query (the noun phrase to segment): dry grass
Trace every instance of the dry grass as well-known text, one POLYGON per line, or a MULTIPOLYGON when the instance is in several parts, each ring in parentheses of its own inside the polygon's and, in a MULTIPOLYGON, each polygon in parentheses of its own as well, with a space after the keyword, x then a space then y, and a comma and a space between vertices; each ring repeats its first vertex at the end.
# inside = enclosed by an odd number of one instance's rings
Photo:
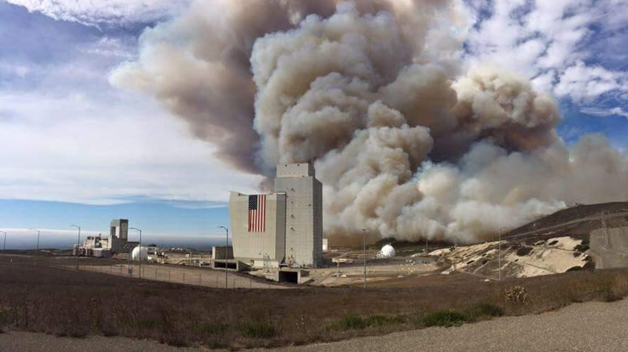
POLYGON ((610 302, 628 295, 628 277, 625 270, 582 271, 527 279, 487 282, 465 275, 436 276, 419 278, 414 288, 377 288, 366 290, 354 288, 271 290, 222 290, 136 280, 108 275, 67 271, 47 267, 8 263, 0 257, 0 330, 26 330, 80 338, 92 334, 152 339, 176 346, 203 345, 210 347, 268 347, 336 340, 420 328, 430 325, 444 325, 448 319, 457 323, 489 319, 495 316, 537 313, 557 309, 572 303, 594 300, 610 302), (506 300, 506 291, 515 286, 524 286, 529 299, 523 304, 506 300), (457 313, 443 316, 442 311, 457 313))

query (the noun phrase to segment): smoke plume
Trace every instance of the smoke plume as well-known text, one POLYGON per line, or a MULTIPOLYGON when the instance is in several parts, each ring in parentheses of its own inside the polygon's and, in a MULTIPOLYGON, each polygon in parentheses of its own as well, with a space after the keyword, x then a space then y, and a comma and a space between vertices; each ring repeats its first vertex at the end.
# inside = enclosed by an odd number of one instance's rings
POLYGON ((148 92, 188 123, 193 134, 216 147, 218 157, 241 171, 271 176, 276 163, 315 162, 318 178, 324 183, 324 228, 326 236, 351 236, 365 229, 373 236, 415 240, 423 238, 467 242, 488 238, 504 228, 511 228, 576 202, 601 202, 628 198, 628 157, 610 146, 604 136, 587 136, 569 148, 554 132, 562 118, 552 97, 532 90, 529 80, 493 67, 464 68, 461 57, 468 17, 462 4, 455 0, 367 0, 352 2, 329 0, 221 0, 197 2, 180 17, 143 32, 139 59, 119 67, 111 76, 114 83, 148 92))

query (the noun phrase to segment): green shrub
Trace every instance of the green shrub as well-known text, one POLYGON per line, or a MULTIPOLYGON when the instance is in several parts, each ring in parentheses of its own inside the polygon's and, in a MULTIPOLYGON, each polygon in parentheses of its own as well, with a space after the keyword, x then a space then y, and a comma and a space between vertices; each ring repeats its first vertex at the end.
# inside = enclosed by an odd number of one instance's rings
POLYGON ((140 319, 136 321, 136 326, 139 328, 148 329, 152 329, 156 327, 157 326, 157 322, 155 319, 151 318, 143 318, 145 319, 140 319))
POLYGON ((227 331, 229 327, 225 324, 217 323, 207 323, 200 326, 200 330, 204 333, 210 335, 219 335, 227 331))
POLYGON ((498 317, 504 315, 504 312, 502 308, 496 305, 488 303, 481 303, 483 304, 479 304, 476 308, 482 316, 498 317))
POLYGON ((598 293, 600 294, 602 301, 607 302, 614 302, 622 298, 618 296, 614 291, 611 286, 607 286, 599 289, 598 288, 598 293))
POLYGON ((363 329, 367 327, 367 323, 365 319, 355 314, 349 314, 332 327, 332 329, 337 330, 350 330, 363 329))
POLYGON ((276 329, 270 323, 263 321, 251 321, 243 323, 239 326, 240 333, 245 337, 261 339, 266 338, 270 338, 276 335, 276 329))
POLYGON ((330 326, 331 330, 343 331, 348 330, 359 330, 371 327, 381 327, 386 325, 403 324, 407 322, 407 317, 399 315, 400 316, 389 317, 382 315, 369 315, 366 319, 355 314, 349 314, 344 318, 330 326))
POLYGON ((371 315, 364 321, 366 321, 366 325, 370 327, 372 326, 376 326, 380 327, 385 325, 389 322, 389 318, 385 316, 381 315, 371 315))
POLYGON ((428 327, 433 326, 441 326, 445 327, 458 326, 465 322, 468 318, 463 313, 452 310, 442 310, 437 312, 426 315, 422 320, 423 324, 428 327))

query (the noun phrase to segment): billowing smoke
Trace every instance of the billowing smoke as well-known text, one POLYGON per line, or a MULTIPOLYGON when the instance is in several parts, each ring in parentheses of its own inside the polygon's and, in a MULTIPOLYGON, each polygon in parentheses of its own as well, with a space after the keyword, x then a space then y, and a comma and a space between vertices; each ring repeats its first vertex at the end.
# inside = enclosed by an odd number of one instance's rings
POLYGON ((183 16, 145 31, 141 38, 140 58, 117 69, 112 75, 112 82, 149 92, 188 123, 194 135, 216 146, 217 156, 236 169, 270 176, 277 163, 314 161, 318 177, 324 184, 324 224, 326 236, 351 236, 365 229, 372 235, 413 240, 423 238, 469 242, 491 236, 504 228, 511 228, 575 202, 597 202, 628 199, 628 158, 610 146, 603 136, 587 136, 570 148, 554 132, 561 119, 556 102, 548 95, 533 91, 528 80, 495 68, 481 67, 465 70, 461 62, 462 43, 467 26, 464 6, 454 0, 365 0, 351 3, 332 0, 218 0, 196 2, 183 16))

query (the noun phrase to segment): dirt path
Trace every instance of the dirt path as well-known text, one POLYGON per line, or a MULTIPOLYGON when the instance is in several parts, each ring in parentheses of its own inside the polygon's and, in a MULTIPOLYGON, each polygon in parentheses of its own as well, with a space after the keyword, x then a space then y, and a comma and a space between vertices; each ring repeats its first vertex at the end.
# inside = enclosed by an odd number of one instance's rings
MULTIPOLYGON (((434 328, 396 333, 383 336, 360 338, 334 343, 284 348, 276 351, 292 352, 317 351, 335 352, 382 351, 404 351, 425 350, 433 352, 446 351, 504 351, 523 352, 546 351, 628 351, 628 300, 611 303, 592 302, 572 305, 559 311, 530 316, 502 318, 455 328, 434 328)), ((31 333, 15 332, 0 335, 0 351, 28 352, 85 351, 95 352, 106 351, 180 351, 203 351, 207 349, 184 348, 175 348, 148 341, 142 341, 119 338, 92 337, 85 339, 57 338, 49 335, 31 333)))

